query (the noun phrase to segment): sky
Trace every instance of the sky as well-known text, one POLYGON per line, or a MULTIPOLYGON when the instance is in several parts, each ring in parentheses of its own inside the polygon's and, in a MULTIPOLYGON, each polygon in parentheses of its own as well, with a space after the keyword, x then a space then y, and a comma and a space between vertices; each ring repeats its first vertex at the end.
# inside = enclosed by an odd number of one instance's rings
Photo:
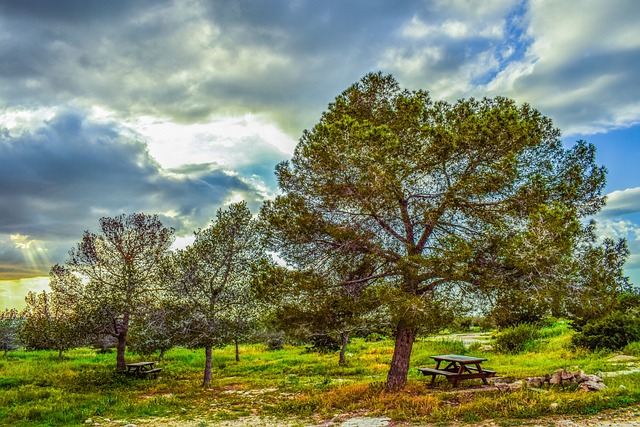
POLYGON ((600 237, 627 238, 631 253, 624 273, 640 286, 640 85, 640 2, 633 0, 271 0, 19 0, 0 0, 0 308, 22 305, 27 290, 47 289, 49 267, 66 261, 69 249, 79 242, 84 230, 97 230, 99 217, 139 212, 158 213, 165 224, 176 229, 176 245, 186 245, 197 228, 206 227, 219 207, 244 199, 254 212, 278 191, 273 171, 278 162, 289 159, 303 130, 311 128, 338 94, 371 71, 392 74, 404 88, 428 90, 433 98, 453 102, 462 98, 503 95, 531 105, 553 120, 568 148, 581 138, 597 146, 597 162, 608 167, 607 206, 595 217, 600 237))

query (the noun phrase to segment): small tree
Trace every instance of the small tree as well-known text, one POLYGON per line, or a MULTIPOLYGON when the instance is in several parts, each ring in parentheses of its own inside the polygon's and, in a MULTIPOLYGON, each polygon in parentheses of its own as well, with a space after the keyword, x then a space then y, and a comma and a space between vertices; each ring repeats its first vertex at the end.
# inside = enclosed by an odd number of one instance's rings
POLYGON ((17 350, 21 346, 20 333, 23 323, 23 316, 15 309, 4 309, 0 314, 0 349, 5 357, 9 351, 17 350))
POLYGON ((353 266, 341 265, 335 256, 332 260, 327 259, 323 261, 335 263, 329 274, 322 277, 310 271, 305 272, 289 271, 287 280, 280 279, 278 290, 283 297, 277 304, 274 326, 284 331, 291 337, 297 340, 311 341, 313 349, 323 351, 340 350, 339 365, 346 362, 345 355, 350 336, 357 331, 370 326, 367 322, 375 311, 380 311, 379 296, 372 287, 367 288, 354 283, 346 284, 348 276, 352 279, 367 270, 366 266, 353 266))
POLYGON ((128 347, 132 352, 145 355, 150 355, 159 351, 159 360, 163 360, 165 353, 174 346, 173 326, 170 317, 170 310, 163 301, 157 306, 149 309, 144 317, 137 318, 132 324, 128 336, 128 347))
POLYGON ((596 237, 592 235, 589 242, 585 244, 577 261, 576 272, 566 299, 565 308, 572 325, 575 329, 580 330, 587 324, 601 321, 605 317, 615 311, 625 311, 624 303, 626 294, 630 297, 635 293, 633 287, 623 273, 623 267, 629 255, 629 251, 626 242, 623 238, 617 242, 606 238, 601 245, 593 245, 591 241, 596 237))
POLYGON ((77 314, 73 311, 72 307, 57 299, 54 293, 43 291, 39 294, 30 291, 25 299, 26 305, 24 312, 24 325, 21 332, 21 337, 26 348, 30 350, 57 350, 60 358, 64 352, 86 342, 87 334, 77 314))
POLYGON ((167 269, 168 291, 174 307, 174 318, 179 326, 179 336, 183 344, 195 348, 204 347, 206 356, 203 385, 208 386, 211 380, 212 358, 212 348, 234 342, 236 343, 236 356, 238 360, 237 344, 250 330, 257 313, 256 299, 253 294, 252 281, 255 266, 266 258, 257 222, 253 220, 246 202, 231 204, 226 210, 220 209, 209 227, 197 232, 194 244, 183 250, 177 251, 173 259, 172 267, 167 269))
POLYGON ((56 278, 54 291, 68 301, 75 304, 74 310, 82 315, 89 332, 100 335, 109 335, 117 339, 117 368, 120 372, 126 369, 125 352, 129 327, 132 318, 145 316, 149 308, 154 306, 158 296, 159 273, 163 260, 169 253, 169 249, 173 239, 173 230, 164 226, 157 215, 133 214, 127 216, 121 215, 111 218, 105 217, 100 219, 100 233, 85 232, 82 240, 70 253, 70 258, 64 267, 56 265, 52 269, 52 275, 56 278))

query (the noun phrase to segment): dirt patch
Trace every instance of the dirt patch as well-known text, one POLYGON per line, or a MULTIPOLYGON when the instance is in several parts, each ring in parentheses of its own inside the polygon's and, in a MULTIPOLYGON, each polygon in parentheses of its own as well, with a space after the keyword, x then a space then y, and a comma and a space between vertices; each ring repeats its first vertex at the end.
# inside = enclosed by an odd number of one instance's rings
MULTIPOLYGON (((351 418, 347 415, 342 415, 333 419, 322 422, 316 422, 312 420, 280 419, 269 417, 248 416, 233 420, 214 421, 203 418, 188 420, 173 418, 158 418, 130 421, 130 423, 138 427, 362 427, 366 426, 387 427, 440 427, 447 424, 416 423, 393 421, 385 417, 374 418, 359 416, 351 418)), ((640 407, 634 407, 603 413, 588 418, 572 417, 549 417, 531 420, 487 420, 479 423, 469 424, 464 424, 465 427, 492 427, 515 426, 538 427, 640 427, 640 407)), ((103 420, 95 420, 97 424, 107 427, 123 426, 128 423, 122 421, 100 422, 103 420)), ((447 425, 453 427, 461 424, 452 422, 447 425)))

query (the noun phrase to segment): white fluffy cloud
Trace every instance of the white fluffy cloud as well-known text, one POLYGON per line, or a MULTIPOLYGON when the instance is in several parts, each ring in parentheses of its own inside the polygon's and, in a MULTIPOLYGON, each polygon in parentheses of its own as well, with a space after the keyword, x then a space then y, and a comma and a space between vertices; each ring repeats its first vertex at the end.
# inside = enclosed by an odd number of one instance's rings
POLYGON ((588 134, 636 124, 640 121, 640 87, 636 83, 636 71, 640 65, 640 28, 637 24, 637 18, 640 14, 640 3, 628 0, 614 0, 604 4, 599 1, 586 1, 578 3, 544 0, 533 0, 528 3, 526 17, 527 24, 526 35, 530 43, 523 58, 507 65, 487 87, 492 93, 502 93, 533 104, 555 120, 566 134, 588 134))
POLYGON ((631 188, 623 191, 615 191, 607 195, 607 204, 595 217, 597 224, 597 233, 602 238, 610 238, 616 240, 623 238, 626 239, 631 254, 625 266, 625 273, 630 276, 632 283, 640 286, 640 188, 631 188))
MULTIPOLYGON (((257 208, 260 200, 276 192, 273 165, 287 158, 302 130, 314 125, 333 98, 366 73, 379 70, 394 74, 403 87, 428 89, 434 97, 451 101, 472 96, 506 95, 538 108, 568 134, 586 134, 640 123, 640 92, 636 72, 640 67, 640 2, 629 0, 567 2, 547 0, 431 0, 411 2, 356 0, 240 2, 232 0, 111 0, 22 0, 0 2, 0 259, 0 267, 11 265, 10 274, 32 275, 44 269, 26 265, 24 254, 11 244, 10 235, 27 236, 46 250, 50 260, 61 261, 62 248, 103 215, 142 210, 157 212, 182 231, 201 226, 221 204, 244 196, 257 208)), ((633 237, 638 193, 633 189, 610 195, 608 206, 601 215, 603 230, 633 237)))

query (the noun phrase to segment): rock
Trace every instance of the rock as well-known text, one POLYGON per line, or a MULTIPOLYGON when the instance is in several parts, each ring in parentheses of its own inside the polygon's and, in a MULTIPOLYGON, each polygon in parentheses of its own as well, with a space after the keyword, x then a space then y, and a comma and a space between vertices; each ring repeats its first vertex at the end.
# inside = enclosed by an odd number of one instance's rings
POLYGON ((546 377, 530 377, 525 379, 525 381, 528 387, 538 388, 542 386, 546 381, 546 377))
POLYGON ((133 424, 127 424, 123 427, 137 427, 137 425, 133 424))
POLYGON ((489 351, 493 351, 494 349, 495 348, 491 345, 481 345, 483 346, 479 346, 478 349, 480 351, 485 351, 485 352, 489 351))
POLYGON ((492 384, 499 390, 505 392, 509 391, 509 392, 518 390, 522 388, 522 381, 514 381, 516 382, 508 383, 502 383, 500 382, 492 384))
POLYGON ((595 382, 600 383, 603 381, 602 380, 599 376, 590 374, 583 374, 578 378, 578 383, 589 382, 595 382))
POLYGON ((554 385, 558 385, 562 383, 562 378, 564 370, 558 370, 560 371, 556 371, 551 377, 549 381, 550 384, 554 385))
POLYGON ((85 419, 84 424, 93 424, 93 420, 90 418, 86 420, 85 419))
POLYGON ((604 383, 600 382, 598 382, 590 381, 586 381, 580 384, 580 388, 584 391, 601 391, 607 388, 604 383))
POLYGON ((362 418, 354 418, 346 421, 339 425, 342 427, 384 427, 389 425, 390 419, 385 417, 381 418, 374 418, 364 417, 362 418))
POLYGON ((550 409, 554 411, 556 411, 559 406, 559 404, 554 402, 550 404, 550 409))

